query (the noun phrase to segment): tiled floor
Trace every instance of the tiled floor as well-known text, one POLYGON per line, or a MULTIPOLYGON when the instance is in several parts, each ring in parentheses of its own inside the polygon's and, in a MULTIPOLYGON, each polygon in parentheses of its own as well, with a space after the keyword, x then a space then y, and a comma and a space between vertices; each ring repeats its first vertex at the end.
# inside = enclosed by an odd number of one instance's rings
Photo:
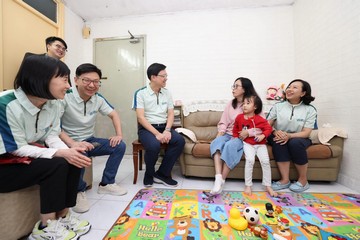
MULTIPOLYGON (((133 166, 132 155, 126 155, 121 164, 117 175, 116 182, 120 185, 128 189, 128 193, 123 196, 119 196, 103 195, 97 194, 97 187, 100 181, 102 175, 102 171, 106 160, 104 157, 99 157, 94 160, 93 167, 93 188, 87 191, 87 197, 92 208, 87 212, 83 214, 80 214, 79 218, 88 220, 92 225, 91 231, 87 234, 81 237, 81 240, 101 240, 106 234, 109 229, 138 191, 144 187, 142 182, 143 178, 144 170, 139 172, 138 180, 136 185, 133 184, 133 166)), ((213 179, 191 178, 184 178, 181 174, 179 165, 175 165, 173 172, 173 177, 179 182, 178 189, 202 189, 206 190, 211 188, 213 184, 213 179)), ((338 192, 357 193, 348 188, 336 183, 329 183, 311 183, 311 188, 307 191, 316 192, 338 192)), ((235 180, 227 180, 224 190, 243 190, 244 186, 243 181, 235 180)), ((255 191, 262 191, 263 189, 260 182, 255 182, 253 189, 255 191)), ((154 187, 159 188, 167 188, 163 185, 159 184, 154 184, 154 187)))

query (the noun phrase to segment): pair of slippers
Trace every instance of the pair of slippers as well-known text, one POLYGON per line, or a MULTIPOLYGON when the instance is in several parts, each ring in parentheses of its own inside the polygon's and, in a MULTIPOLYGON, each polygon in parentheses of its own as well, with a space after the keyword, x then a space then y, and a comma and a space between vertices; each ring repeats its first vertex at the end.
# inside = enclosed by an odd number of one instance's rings
POLYGON ((297 181, 297 182, 291 184, 290 180, 288 183, 284 184, 283 184, 279 181, 275 182, 273 182, 272 185, 273 190, 276 191, 289 188, 291 191, 296 192, 302 192, 310 188, 309 183, 307 183, 303 186, 300 182, 297 181))

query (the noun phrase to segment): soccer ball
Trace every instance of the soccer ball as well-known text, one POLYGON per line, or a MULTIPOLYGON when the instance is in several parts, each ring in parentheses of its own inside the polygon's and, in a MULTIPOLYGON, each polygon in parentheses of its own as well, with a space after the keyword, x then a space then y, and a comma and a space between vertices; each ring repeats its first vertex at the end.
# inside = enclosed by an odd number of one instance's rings
POLYGON ((252 207, 246 207, 243 212, 243 215, 249 224, 254 225, 259 221, 259 214, 258 210, 252 207))

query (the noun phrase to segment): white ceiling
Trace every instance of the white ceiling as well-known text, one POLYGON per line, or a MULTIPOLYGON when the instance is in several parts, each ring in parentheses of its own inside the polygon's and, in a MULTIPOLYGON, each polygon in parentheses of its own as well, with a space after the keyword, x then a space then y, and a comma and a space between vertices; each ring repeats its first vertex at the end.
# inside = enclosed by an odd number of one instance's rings
POLYGON ((88 21, 99 18, 109 18, 134 15, 141 15, 152 14, 167 13, 183 11, 190 11, 203 10, 220 9, 243 8, 270 7, 288 5, 292 5, 296 0, 62 0, 68 8, 72 10, 76 14, 81 17, 84 21, 88 21))

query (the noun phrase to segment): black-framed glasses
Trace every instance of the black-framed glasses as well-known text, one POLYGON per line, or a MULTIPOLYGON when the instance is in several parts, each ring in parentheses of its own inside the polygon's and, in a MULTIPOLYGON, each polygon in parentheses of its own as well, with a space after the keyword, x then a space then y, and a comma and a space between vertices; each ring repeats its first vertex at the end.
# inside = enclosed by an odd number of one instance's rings
POLYGON ((232 90, 236 89, 240 87, 242 87, 242 85, 237 84, 233 84, 231 87, 232 90))
POLYGON ((67 49, 66 48, 61 46, 62 45, 56 44, 52 45, 54 46, 58 49, 63 50, 61 51, 67 52, 67 49))
POLYGON ((157 76, 159 76, 163 78, 167 78, 169 76, 167 74, 163 75, 158 74, 157 76))
POLYGON ((84 84, 89 85, 92 83, 94 86, 99 87, 101 86, 101 81, 99 80, 93 80, 86 78, 81 78, 81 80, 84 84))

